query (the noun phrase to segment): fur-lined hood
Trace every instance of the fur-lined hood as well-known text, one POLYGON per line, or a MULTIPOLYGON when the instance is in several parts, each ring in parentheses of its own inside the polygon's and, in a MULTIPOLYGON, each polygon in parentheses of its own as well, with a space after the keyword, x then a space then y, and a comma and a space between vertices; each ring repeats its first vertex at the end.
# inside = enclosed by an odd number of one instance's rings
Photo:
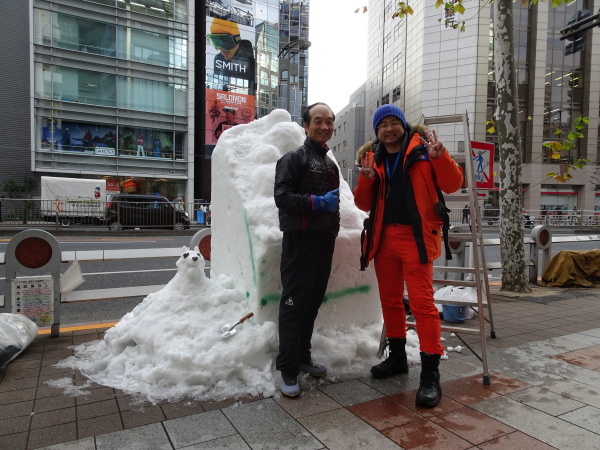
MULTIPOLYGON (((373 144, 379 141, 377 139, 374 141, 369 141, 364 144, 358 149, 357 154, 356 165, 360 167, 361 165, 361 159, 365 153, 369 151, 373 151, 373 144)), ((425 134, 428 129, 426 125, 422 124, 418 124, 413 126, 407 123, 407 132, 411 137, 416 133, 425 138, 425 134)))

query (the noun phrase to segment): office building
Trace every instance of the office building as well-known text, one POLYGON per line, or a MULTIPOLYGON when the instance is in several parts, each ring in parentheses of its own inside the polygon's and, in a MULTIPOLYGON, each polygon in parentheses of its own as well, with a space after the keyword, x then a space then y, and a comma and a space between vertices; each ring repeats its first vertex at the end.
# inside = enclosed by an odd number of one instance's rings
MULTIPOLYGON (((582 51, 565 55, 566 43, 560 40, 560 31, 579 10, 597 11, 600 7, 599 1, 578 0, 569 4, 553 8, 551 3, 541 2, 524 7, 514 3, 514 32, 519 104, 519 117, 523 166, 523 207, 532 211, 563 211, 575 208, 592 213, 600 209, 600 178, 597 170, 600 91, 600 29, 595 28, 586 32, 585 43, 577 42, 582 51), (573 120, 582 115, 589 118, 590 122, 583 132, 585 137, 557 163, 541 143, 557 139, 556 130, 560 128, 565 136, 572 127, 573 120), (563 184, 545 175, 559 171, 561 164, 571 162, 575 158, 586 158, 590 161, 584 168, 570 172, 574 177, 563 184)), ((392 17, 397 1, 369 1, 369 35, 365 111, 365 141, 375 137, 370 124, 375 110, 382 104, 394 103, 403 109, 409 122, 419 122, 419 117, 468 113, 471 140, 497 143, 497 136, 487 132, 486 121, 493 119, 496 106, 495 89, 495 69, 493 59, 493 12, 490 6, 474 0, 465 1, 466 13, 458 17, 452 11, 434 7, 433 3, 419 4, 413 15, 400 19, 392 17), (451 27, 467 18, 465 33, 451 27)), ((445 125, 436 127, 439 136, 452 152, 464 152, 460 127, 445 125)), ((494 187, 486 192, 485 208, 499 208, 499 156, 496 150, 494 187)))
POLYGON ((189 181, 193 172, 193 162, 190 158, 194 114, 192 84, 194 73, 193 66, 188 64, 188 53, 194 41, 193 30, 189 25, 194 15, 194 3, 183 0, 142 0, 134 2, 127 0, 9 0, 2 2, 2 30, 5 58, 0 89, 3 103, 1 124, 5 140, 2 156, 11 163, 4 166, 2 176, 7 178, 14 170, 17 180, 32 173, 38 178, 42 175, 107 179, 107 192, 159 194, 189 202, 192 197, 189 181))

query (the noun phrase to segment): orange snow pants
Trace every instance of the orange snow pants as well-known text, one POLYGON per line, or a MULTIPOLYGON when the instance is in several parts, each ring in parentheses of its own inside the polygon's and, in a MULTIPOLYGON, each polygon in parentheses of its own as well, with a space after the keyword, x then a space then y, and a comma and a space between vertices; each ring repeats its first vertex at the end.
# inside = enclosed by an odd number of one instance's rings
POLYGON ((409 303, 412 313, 415 318, 421 351, 434 354, 443 354, 444 348, 441 344, 441 329, 439 313, 433 298, 433 262, 421 264, 413 233, 412 226, 397 224, 384 224, 377 253, 374 258, 374 265, 379 286, 379 292, 387 338, 406 338, 406 316, 403 303, 404 287, 405 281, 407 286, 409 303))

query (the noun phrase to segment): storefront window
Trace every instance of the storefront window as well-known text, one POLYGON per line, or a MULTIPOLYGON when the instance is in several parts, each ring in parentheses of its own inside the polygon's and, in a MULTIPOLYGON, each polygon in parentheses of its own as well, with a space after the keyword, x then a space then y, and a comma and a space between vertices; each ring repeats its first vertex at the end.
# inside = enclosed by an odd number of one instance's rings
POLYGON ((104 156, 116 156, 116 127, 108 125, 100 125, 87 122, 78 122, 44 117, 38 119, 38 126, 39 146, 40 150, 57 151, 84 152, 104 156))
POLYGON ((119 143, 118 147, 119 155, 124 156, 131 156, 151 158, 163 158, 174 159, 173 131, 169 131, 149 128, 133 127, 119 127, 118 140, 119 143))
POLYGON ((71 121, 49 117, 41 117, 37 119, 38 150, 57 152, 82 152, 99 156, 131 156, 148 158, 185 159, 184 140, 185 133, 153 128, 129 127, 71 121))

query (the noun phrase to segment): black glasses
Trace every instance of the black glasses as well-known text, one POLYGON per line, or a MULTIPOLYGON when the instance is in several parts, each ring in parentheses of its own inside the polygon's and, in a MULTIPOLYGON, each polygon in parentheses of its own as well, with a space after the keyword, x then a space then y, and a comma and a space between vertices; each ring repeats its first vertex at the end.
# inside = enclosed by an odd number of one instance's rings
POLYGON ((227 51, 235 48, 239 44, 240 40, 240 35, 233 35, 225 33, 215 33, 205 35, 212 45, 217 49, 222 49, 227 51))

